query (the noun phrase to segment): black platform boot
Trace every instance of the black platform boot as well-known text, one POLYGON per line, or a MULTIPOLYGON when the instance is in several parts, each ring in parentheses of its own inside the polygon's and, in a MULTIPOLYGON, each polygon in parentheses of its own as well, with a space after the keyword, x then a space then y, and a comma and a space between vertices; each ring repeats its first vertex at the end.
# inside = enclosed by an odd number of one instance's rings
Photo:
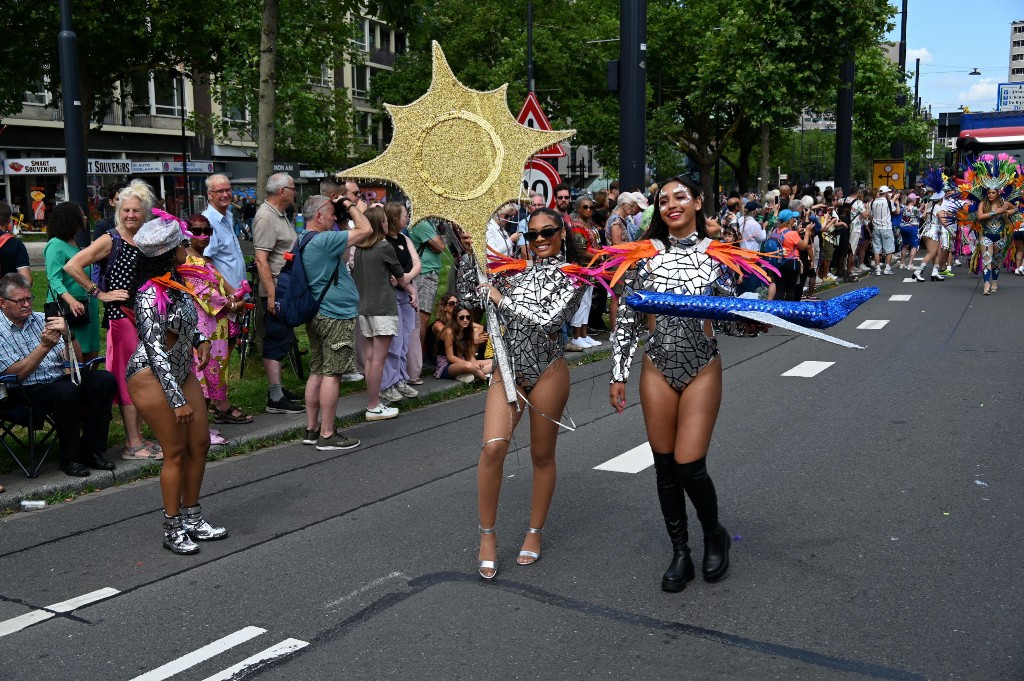
POLYGON ((706 457, 690 463, 675 465, 678 480, 689 496, 697 512, 704 534, 704 551, 702 573, 705 581, 712 582, 721 578, 729 567, 729 550, 731 541, 728 531, 719 524, 717 497, 713 482, 707 472, 706 457))
POLYGON ((675 462, 672 454, 662 454, 654 453, 658 496, 665 523, 673 548, 673 558, 662 579, 661 589, 667 592, 679 592, 684 590, 688 581, 694 579, 695 573, 688 543, 688 533, 684 490, 679 484, 675 470, 675 462))

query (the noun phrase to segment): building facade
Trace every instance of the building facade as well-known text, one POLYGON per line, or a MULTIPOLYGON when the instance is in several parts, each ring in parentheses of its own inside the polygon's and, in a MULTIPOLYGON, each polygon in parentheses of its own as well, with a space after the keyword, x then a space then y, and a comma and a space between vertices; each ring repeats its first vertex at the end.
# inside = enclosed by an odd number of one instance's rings
POLYGON ((1009 63, 1008 68, 1008 82, 1014 83, 1019 82, 1024 82, 1024 20, 1011 22, 1010 37, 1009 63))
MULTIPOLYGON (((168 210, 182 215, 203 210, 206 204, 204 178, 215 171, 227 174, 238 191, 254 190, 256 174, 255 143, 234 134, 219 139, 211 130, 195 133, 182 123, 193 114, 247 123, 252 112, 223 110, 211 96, 210 85, 196 83, 172 71, 153 72, 119 85, 115 102, 99 124, 93 123, 86 142, 88 211, 94 219, 110 214, 110 193, 114 184, 138 177, 150 183, 168 210), (186 184, 181 159, 188 158, 186 184)), ((41 228, 48 208, 67 198, 63 106, 53 100, 42 82, 24 94, 22 111, 4 119, 0 145, 0 197, 19 209, 28 225, 41 228)), ((354 42, 363 54, 363 65, 345 64, 322 68, 319 77, 310 77, 310 87, 330 89, 345 88, 355 111, 355 123, 364 147, 382 150, 390 136, 389 122, 379 122, 368 95, 372 78, 382 70, 392 70, 396 56, 406 50, 406 35, 371 17, 360 17, 363 38, 354 42)), ((299 183, 313 185, 322 173, 303 170, 303 159, 279 159, 274 170, 292 173, 299 183)))

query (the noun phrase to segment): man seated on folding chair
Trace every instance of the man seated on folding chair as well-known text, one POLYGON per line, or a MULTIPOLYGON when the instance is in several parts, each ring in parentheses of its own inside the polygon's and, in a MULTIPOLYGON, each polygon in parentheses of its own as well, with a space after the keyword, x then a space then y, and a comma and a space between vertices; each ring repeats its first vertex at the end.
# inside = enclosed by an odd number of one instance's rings
POLYGON ((104 457, 116 384, 112 374, 102 369, 80 372, 80 385, 64 372, 69 358, 65 338, 71 336, 76 360, 82 355, 79 345, 70 334, 63 316, 45 318, 43 314, 32 310, 33 296, 27 282, 16 272, 0 277, 0 308, 4 314, 0 321, 0 374, 17 374, 20 384, 8 391, 5 408, 31 404, 41 415, 48 414, 55 425, 60 451, 60 469, 69 476, 84 477, 89 475, 89 469, 112 470, 116 467, 104 457))

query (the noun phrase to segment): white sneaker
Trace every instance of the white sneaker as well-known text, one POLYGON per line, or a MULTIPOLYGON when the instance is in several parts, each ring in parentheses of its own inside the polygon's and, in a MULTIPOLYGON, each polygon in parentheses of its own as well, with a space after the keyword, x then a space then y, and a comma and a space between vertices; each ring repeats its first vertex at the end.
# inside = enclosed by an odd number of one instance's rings
POLYGON ((894 273, 891 267, 887 266, 884 271, 883 273, 886 275, 891 275, 894 273))
POLYGON ((1024 275, 1024 265, 1022 265, 1022 266, 1015 269, 1015 274, 1020 275, 1024 275))
POLYGON ((882 272, 881 268, 878 266, 876 266, 874 272, 875 276, 881 276, 882 272))
POLYGON ((379 404, 377 408, 373 409, 367 409, 364 415, 367 421, 374 421, 390 419, 397 417, 399 413, 398 409, 393 407, 387 406, 383 404, 379 404))
POLYGON ((461 374, 457 376, 456 375, 455 380, 468 384, 475 382, 475 376, 472 374, 461 374))
POLYGON ((834 282, 838 280, 838 279, 835 275, 830 272, 827 275, 823 280, 823 281, 830 282, 834 282))
POLYGON ((356 372, 354 373, 350 373, 342 374, 341 378, 342 382, 355 382, 363 380, 364 378, 363 374, 356 372))
POLYGON ((602 341, 593 338, 587 337, 584 339, 589 343, 590 347, 597 347, 602 345, 602 341))
POLYGON ((954 266, 959 266, 961 265, 961 261, 959 259, 955 259, 954 262, 954 266))
POLYGON ((398 390, 396 385, 380 392, 380 397, 389 402, 398 402, 405 398, 398 390))
POLYGON ((414 398, 419 396, 419 392, 403 381, 392 387, 403 396, 407 398, 414 398))
POLYGON ((862 262, 856 269, 858 271, 863 272, 867 272, 871 269, 864 264, 862 262))

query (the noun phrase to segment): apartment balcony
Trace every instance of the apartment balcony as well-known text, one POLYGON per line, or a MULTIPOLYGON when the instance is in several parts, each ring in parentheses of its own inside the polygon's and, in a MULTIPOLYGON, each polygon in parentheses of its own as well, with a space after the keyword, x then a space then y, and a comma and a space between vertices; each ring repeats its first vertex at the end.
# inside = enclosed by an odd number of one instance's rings
POLYGON ((373 64, 393 68, 396 57, 395 53, 385 48, 379 48, 371 50, 370 49, 368 61, 373 64))

